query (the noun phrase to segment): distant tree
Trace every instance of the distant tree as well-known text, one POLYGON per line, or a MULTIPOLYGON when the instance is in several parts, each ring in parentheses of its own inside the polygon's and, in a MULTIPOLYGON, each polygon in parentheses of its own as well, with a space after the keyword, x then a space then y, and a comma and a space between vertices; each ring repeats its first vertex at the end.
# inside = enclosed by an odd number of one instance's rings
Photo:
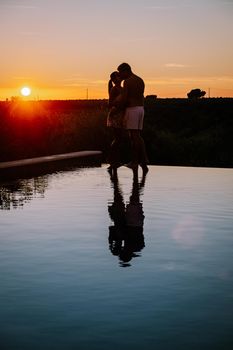
POLYGON ((11 102, 17 102, 21 100, 22 99, 18 96, 11 96, 11 102))
POLYGON ((146 101, 151 101, 152 102, 156 100, 157 96, 158 95, 147 95, 145 98, 146 101))
POLYGON ((195 89, 191 90, 188 94, 187 92, 187 97, 190 99, 197 99, 202 97, 205 96, 206 92, 201 90, 202 89, 195 89))

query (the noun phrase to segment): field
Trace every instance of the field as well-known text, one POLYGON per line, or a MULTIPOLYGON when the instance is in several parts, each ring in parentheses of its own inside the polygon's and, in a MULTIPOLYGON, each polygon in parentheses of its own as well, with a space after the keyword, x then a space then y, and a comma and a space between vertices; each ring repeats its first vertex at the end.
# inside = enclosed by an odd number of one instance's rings
MULTIPOLYGON (((0 161, 12 160, 82 150, 102 150, 105 162, 107 156, 112 137, 111 132, 106 126, 106 120, 108 108, 107 100, 63 100, 59 101, 0 101, 0 161)), ((143 134, 151 164, 218 167, 233 167, 233 115, 232 111, 233 99, 226 99, 222 98, 214 99, 205 98, 197 100, 179 99, 145 99, 145 118, 143 134)), ((130 159, 130 143, 126 132, 125 138, 123 162, 130 159)))

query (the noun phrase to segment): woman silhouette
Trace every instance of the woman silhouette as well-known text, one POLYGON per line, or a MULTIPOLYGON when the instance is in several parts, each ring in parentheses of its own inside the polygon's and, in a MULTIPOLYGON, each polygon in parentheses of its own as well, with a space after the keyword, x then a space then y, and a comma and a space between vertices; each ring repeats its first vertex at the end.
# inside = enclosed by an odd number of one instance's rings
POLYGON ((108 161, 110 165, 108 169, 111 174, 113 174, 121 164, 120 149, 121 144, 122 140, 123 128, 124 108, 120 107, 121 103, 123 89, 121 85, 122 80, 120 76, 119 72, 115 71, 116 72, 111 73, 110 78, 108 85, 109 101, 109 111, 107 119, 107 126, 111 128, 113 132, 113 140, 110 147, 110 153, 109 151, 108 161))

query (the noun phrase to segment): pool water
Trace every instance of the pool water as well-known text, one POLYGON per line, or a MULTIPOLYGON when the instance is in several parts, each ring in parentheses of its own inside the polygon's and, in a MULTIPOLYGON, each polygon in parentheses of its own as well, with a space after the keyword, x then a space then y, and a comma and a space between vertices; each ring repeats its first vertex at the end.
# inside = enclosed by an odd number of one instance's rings
POLYGON ((129 168, 119 168, 118 177, 110 178, 105 165, 97 168, 76 168, 30 179, 19 180, 0 184, 0 274, 1 278, 0 297, 0 346, 1 350, 74 349, 86 350, 109 349, 156 349, 160 350, 233 349, 233 321, 232 316, 233 294, 233 266, 232 259, 233 237, 233 169, 222 169, 151 166, 146 178, 134 177, 129 168))

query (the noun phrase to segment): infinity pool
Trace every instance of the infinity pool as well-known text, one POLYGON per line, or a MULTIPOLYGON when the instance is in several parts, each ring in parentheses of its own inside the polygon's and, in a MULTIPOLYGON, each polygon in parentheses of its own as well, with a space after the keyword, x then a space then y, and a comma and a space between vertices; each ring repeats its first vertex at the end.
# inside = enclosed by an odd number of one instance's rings
POLYGON ((233 295, 233 265, 232 261, 233 241, 233 169, 219 169, 151 166, 146 179, 134 177, 128 168, 119 168, 118 178, 110 178, 105 166, 93 168, 78 168, 33 178, 0 184, 1 197, 0 206, 0 274, 1 278, 0 297, 0 350, 67 350, 71 349, 90 350, 147 349, 167 350, 233 349, 233 321, 232 317, 233 295))

